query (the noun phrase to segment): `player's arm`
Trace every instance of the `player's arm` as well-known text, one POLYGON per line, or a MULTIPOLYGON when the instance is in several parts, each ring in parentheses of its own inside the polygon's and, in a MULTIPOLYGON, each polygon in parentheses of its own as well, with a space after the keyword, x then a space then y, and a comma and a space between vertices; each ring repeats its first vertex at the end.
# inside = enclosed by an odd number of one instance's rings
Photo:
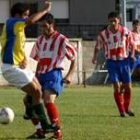
POLYGON ((129 44, 131 45, 129 45, 131 52, 131 56, 130 56, 132 60, 136 61, 135 60, 135 54, 136 44, 135 40, 134 35, 132 32, 130 37, 129 35, 129 44))
POLYGON ((41 18, 47 13, 51 10, 51 2, 46 1, 45 6, 45 8, 41 11, 35 14, 34 14, 27 19, 26 24, 29 24, 27 25, 35 23, 37 21, 41 18))
POLYGON ((2 30, 2 34, 0 38, 0 41, 2 49, 1 51, 3 52, 4 47, 6 42, 6 25, 4 25, 2 30))
POLYGON ((30 54, 30 58, 31 58, 36 61, 40 60, 39 59, 39 51, 37 47, 36 48, 36 44, 35 43, 32 49, 30 54))
POLYGON ((64 83, 69 84, 71 83, 71 78, 76 68, 76 59, 72 60, 71 61, 71 62, 68 72, 64 78, 64 80, 63 78, 64 83))
POLYGON ((26 56, 25 54, 23 61, 21 62, 19 66, 21 69, 25 69, 27 66, 27 62, 28 64, 27 60, 28 61, 26 56))
POLYGON ((93 55, 92 62, 94 64, 96 64, 97 57, 98 49, 95 47, 93 55))
POLYGON ((67 58, 67 59, 71 61, 69 69, 66 75, 63 80, 65 80, 63 81, 67 84, 70 84, 71 82, 71 78, 76 68, 77 56, 77 48, 71 43, 70 42, 67 38, 66 40, 65 40, 63 45, 64 45, 62 52, 67 58))
POLYGON ((93 52, 92 63, 95 64, 96 64, 97 56, 98 51, 100 50, 103 45, 103 43, 99 35, 96 40, 96 42, 94 46, 93 47, 93 52))

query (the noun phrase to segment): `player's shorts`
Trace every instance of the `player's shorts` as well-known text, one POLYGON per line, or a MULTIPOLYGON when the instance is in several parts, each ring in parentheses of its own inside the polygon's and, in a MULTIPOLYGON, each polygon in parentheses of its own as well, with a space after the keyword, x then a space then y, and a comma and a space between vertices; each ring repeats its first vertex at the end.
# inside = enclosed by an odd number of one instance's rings
POLYGON ((112 60, 107 60, 107 67, 109 74, 109 78, 110 82, 114 83, 117 82, 127 83, 131 82, 131 72, 129 64, 129 58, 122 60, 116 60, 118 61, 112 60))
POLYGON ((135 59, 137 60, 133 61, 129 56, 130 62, 130 66, 131 70, 136 70, 134 69, 140 68, 140 54, 135 54, 135 59))
POLYGON ((63 79, 61 69, 55 69, 53 70, 52 70, 49 72, 45 74, 40 74, 38 78, 39 81, 42 87, 42 90, 51 90, 58 95, 60 95, 63 88, 63 79))
POLYGON ((32 71, 27 69, 22 69, 16 66, 8 64, 3 64, 1 68, 3 77, 10 83, 8 84, 15 86, 19 88, 22 88, 32 82, 32 81, 34 77, 34 75, 32 71))

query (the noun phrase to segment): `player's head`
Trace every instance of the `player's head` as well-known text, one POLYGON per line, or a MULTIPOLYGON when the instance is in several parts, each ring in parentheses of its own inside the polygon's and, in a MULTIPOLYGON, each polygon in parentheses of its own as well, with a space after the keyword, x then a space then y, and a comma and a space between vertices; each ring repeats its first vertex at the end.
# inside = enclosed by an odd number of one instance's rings
POLYGON ((133 30, 134 31, 138 31, 140 27, 140 21, 138 19, 134 19, 136 20, 133 20, 132 24, 133 30))
POLYGON ((55 25, 55 20, 53 15, 49 13, 45 14, 40 20, 41 21, 49 24, 50 26, 51 24, 55 25))
POLYGON ((110 27, 114 29, 114 30, 118 30, 120 23, 120 17, 118 13, 116 12, 110 12, 108 15, 108 19, 110 27))
POLYGON ((11 17, 15 17, 24 18, 28 18, 29 14, 30 11, 28 10, 30 10, 29 5, 22 3, 19 2, 19 3, 14 4, 11 9, 10 11, 11 17))
POLYGON ((139 25, 140 23, 140 21, 138 19, 134 19, 136 20, 133 20, 132 25, 139 25))
POLYGON ((41 21, 41 25, 43 28, 45 34, 48 35, 50 35, 53 31, 54 33, 55 27, 55 20, 52 14, 48 13, 46 15, 42 17, 40 21, 41 21))

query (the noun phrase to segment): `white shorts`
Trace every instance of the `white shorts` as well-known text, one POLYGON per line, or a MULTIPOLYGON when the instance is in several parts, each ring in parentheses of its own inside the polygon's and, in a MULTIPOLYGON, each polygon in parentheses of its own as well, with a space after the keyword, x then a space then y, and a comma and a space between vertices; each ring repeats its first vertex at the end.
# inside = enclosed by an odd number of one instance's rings
POLYGON ((32 71, 27 69, 22 69, 16 66, 8 64, 2 64, 2 67, 1 68, 3 77, 9 82, 9 84, 13 85, 17 87, 21 88, 32 82, 32 81, 34 77, 34 75, 32 71))

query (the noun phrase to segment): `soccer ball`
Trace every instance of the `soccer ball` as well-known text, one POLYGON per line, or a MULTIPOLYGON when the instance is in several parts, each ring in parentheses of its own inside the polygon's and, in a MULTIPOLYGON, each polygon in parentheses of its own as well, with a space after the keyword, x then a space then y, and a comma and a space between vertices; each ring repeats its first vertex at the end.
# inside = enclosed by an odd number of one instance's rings
POLYGON ((13 122, 14 118, 14 113, 12 109, 8 107, 3 107, 1 108, 0 109, 0 123, 3 124, 8 124, 12 122, 13 122))

